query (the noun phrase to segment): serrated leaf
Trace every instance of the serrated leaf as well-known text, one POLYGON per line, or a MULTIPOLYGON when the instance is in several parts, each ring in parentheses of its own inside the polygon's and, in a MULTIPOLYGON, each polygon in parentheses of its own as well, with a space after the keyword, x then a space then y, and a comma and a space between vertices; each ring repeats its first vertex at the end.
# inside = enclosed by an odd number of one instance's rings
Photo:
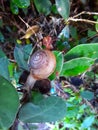
POLYGON ((19 66, 20 67, 24 69, 28 70, 28 66, 27 63, 30 53, 32 49, 32 45, 26 45, 24 46, 16 46, 14 50, 14 57, 19 66))
POLYGON ((70 60, 75 58, 82 57, 94 58, 94 59, 98 58, 98 43, 91 43, 87 44, 82 44, 75 47, 70 50, 70 51, 66 53, 64 57, 66 61, 67 60, 70 60))
POLYGON ((56 6, 59 13, 65 20, 67 20, 69 16, 70 12, 70 4, 69 0, 55 0, 56 6))
POLYGON ((3 128, 1 129, 5 128, 9 128, 12 124, 14 121, 18 110, 19 104, 19 99, 18 94, 16 90, 13 85, 1 76, 0 77, 0 129, 3 128))
POLYGON ((19 115, 19 119, 23 121, 24 122, 32 123, 37 122, 37 123, 42 122, 50 122, 59 120, 65 117, 66 113, 66 104, 64 100, 63 100, 59 97, 58 97, 53 96, 49 97, 39 101, 40 102, 36 103, 36 105, 32 103, 28 103, 23 106, 20 110, 19 115))
POLYGON ((56 68, 54 72, 49 78, 50 80, 51 78, 51 80, 56 78, 56 74, 60 75, 61 72, 63 67, 64 59, 63 54, 62 53, 58 51, 54 51, 54 53, 56 57, 56 68))
POLYGON ((83 97, 81 98, 84 98, 88 100, 92 100, 94 97, 94 93, 87 90, 85 91, 83 91, 79 94, 83 97))
POLYGON ((64 63, 63 68, 61 74, 63 76, 74 76, 79 75, 86 71, 94 62, 94 59, 83 57, 81 58, 79 58, 73 59, 64 63))
POLYGON ((51 4, 50 0, 34 0, 34 3, 39 13, 44 13, 42 14, 48 15, 50 13, 52 4, 51 4))
POLYGON ((86 118, 81 125, 81 129, 85 128, 85 129, 89 127, 93 124, 95 117, 94 116, 90 116, 86 118))
POLYGON ((13 0, 14 3, 20 8, 27 8, 30 4, 30 0, 13 0))

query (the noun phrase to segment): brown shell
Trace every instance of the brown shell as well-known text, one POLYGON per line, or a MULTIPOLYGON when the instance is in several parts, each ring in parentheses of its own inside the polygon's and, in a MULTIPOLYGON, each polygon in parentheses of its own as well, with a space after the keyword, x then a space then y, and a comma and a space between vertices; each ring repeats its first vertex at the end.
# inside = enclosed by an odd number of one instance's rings
POLYGON ((51 51, 47 50, 39 50, 35 52, 31 57, 29 61, 29 65, 30 65, 31 72, 33 76, 34 77, 38 79, 44 79, 48 77, 54 72, 56 65, 56 60, 55 56, 51 51))

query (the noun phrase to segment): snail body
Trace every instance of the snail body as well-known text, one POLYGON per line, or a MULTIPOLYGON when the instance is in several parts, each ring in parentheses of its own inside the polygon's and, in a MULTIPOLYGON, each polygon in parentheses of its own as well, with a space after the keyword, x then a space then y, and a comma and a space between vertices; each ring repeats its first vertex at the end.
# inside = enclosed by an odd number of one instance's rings
POLYGON ((29 60, 30 74, 27 79, 26 83, 25 84, 25 89, 28 91, 30 91, 33 87, 36 81, 41 79, 45 79, 49 77, 54 71, 56 66, 56 59, 54 55, 51 51, 47 50, 39 50, 37 51, 31 56, 29 60))

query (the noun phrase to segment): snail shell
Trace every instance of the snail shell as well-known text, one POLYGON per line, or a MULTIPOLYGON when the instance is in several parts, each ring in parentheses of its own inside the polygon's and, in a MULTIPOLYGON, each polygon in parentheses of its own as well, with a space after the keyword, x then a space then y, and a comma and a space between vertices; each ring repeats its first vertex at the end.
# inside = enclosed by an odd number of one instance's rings
POLYGON ((56 66, 56 59, 54 55, 51 51, 47 50, 39 50, 35 52, 31 57, 29 61, 30 71, 34 78, 40 79, 44 79, 50 76, 53 72, 56 66))

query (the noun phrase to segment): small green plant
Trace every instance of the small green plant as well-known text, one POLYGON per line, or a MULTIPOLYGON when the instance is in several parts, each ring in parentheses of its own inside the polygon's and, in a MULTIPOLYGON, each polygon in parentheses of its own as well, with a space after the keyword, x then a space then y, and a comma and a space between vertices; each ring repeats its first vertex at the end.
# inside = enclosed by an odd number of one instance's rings
MULTIPOLYGON (((81 19, 74 19, 83 14, 88 14, 88 12, 83 12, 73 17, 69 17, 70 15, 70 0, 55 0, 53 5, 51 0, 10 0, 10 9, 16 18, 22 11, 26 17, 26 12, 28 13, 29 8, 31 4, 36 8, 38 15, 44 15, 46 19, 46 17, 53 15, 52 21, 50 24, 50 26, 52 22, 58 25, 53 27, 54 31, 55 32, 54 28, 58 28, 60 24, 64 23, 63 24, 63 29, 57 32, 57 33, 53 33, 56 38, 54 48, 57 48, 53 52, 56 58, 56 67, 53 73, 48 78, 51 85, 51 91, 53 88, 53 92, 49 91, 49 95, 47 96, 43 95, 40 91, 35 88, 31 91, 30 90, 29 100, 25 100, 21 102, 22 97, 27 94, 23 88, 24 83, 22 84, 19 83, 20 77, 24 70, 29 74, 29 68, 28 61, 33 52, 40 47, 44 49, 45 48, 43 45, 37 44, 41 36, 45 35, 44 33, 40 36, 35 34, 36 32, 33 31, 34 40, 31 34, 29 37, 22 40, 15 37, 15 40, 11 35, 11 38, 3 36, 3 27, 4 27, 2 19, 0 19, 0 42, 2 46, 8 40, 15 44, 14 45, 13 56, 13 60, 9 59, 2 49, 0 49, 0 129, 6 130, 11 129, 15 129, 19 130, 30 129, 31 128, 30 123, 37 123, 54 122, 54 126, 53 130, 57 130, 61 129, 62 130, 66 129, 75 130, 85 130, 96 129, 97 127, 98 116, 96 116, 97 111, 90 102, 94 100, 93 99, 98 97, 98 95, 91 91, 93 87, 96 87, 96 82, 98 78, 98 72, 96 68, 92 68, 97 66, 98 54, 98 39, 94 36, 97 36, 98 27, 98 23, 93 21, 88 21, 91 23, 95 23, 95 28, 94 32, 92 29, 87 30, 85 37, 81 37, 79 33, 77 28, 71 25, 70 21, 81 20, 81 19), (73 84, 72 78, 77 79, 73 84), (59 18, 55 19, 54 15, 58 17, 59 18), (36 40, 36 46, 34 44, 36 40), (39 39, 36 38, 39 37, 39 39)), ((15 21, 14 27, 6 26, 6 31, 12 34, 17 32, 16 26, 21 30, 15 21)), ((30 30, 31 26, 24 21, 21 17, 17 17, 23 21, 30 30)), ((98 21, 98 17, 95 17, 95 20, 98 21)), ((94 15, 96 13, 89 13, 94 15)), ((43 26, 43 23, 40 25, 43 26)), ((42 28, 43 30, 46 28, 42 28)))

